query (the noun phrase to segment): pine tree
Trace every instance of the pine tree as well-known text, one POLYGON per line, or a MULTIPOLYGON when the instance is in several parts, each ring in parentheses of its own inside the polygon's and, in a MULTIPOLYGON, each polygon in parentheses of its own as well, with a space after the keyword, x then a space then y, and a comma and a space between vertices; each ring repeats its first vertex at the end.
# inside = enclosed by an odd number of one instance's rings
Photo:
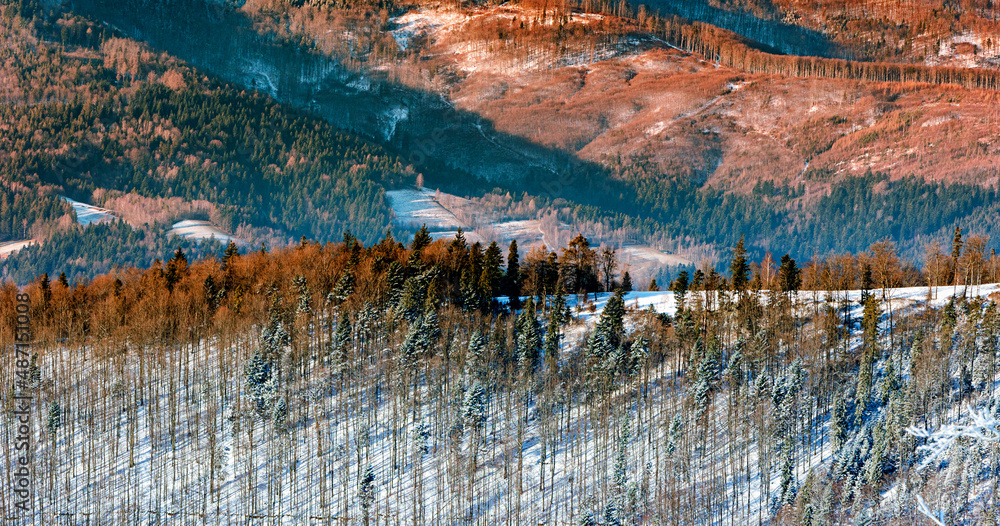
POLYGON ((626 270, 623 274, 621 287, 623 291, 627 292, 631 292, 633 289, 633 284, 632 279, 629 272, 626 270))
POLYGON ((562 289, 561 283, 558 283, 549 315, 544 344, 544 349, 546 360, 552 368, 558 363, 562 327, 568 320, 568 315, 565 295, 562 289))
POLYGON ((868 294, 864 304, 863 321, 864 337, 861 360, 859 368, 855 412, 855 424, 860 425, 871 400, 871 395, 874 363, 876 358, 878 343, 878 325, 881 315, 878 297, 873 294, 868 294))
POLYGON ((477 379, 466 392, 463 404, 463 421, 466 428, 471 430, 474 434, 479 432, 486 421, 486 412, 487 394, 485 389, 482 384, 477 379))
POLYGON ((780 489, 781 495, 780 500, 782 504, 790 504, 794 502, 796 496, 794 474, 793 438, 791 433, 787 433, 782 448, 782 458, 781 481, 780 489))
POLYGON ((260 352, 255 352, 245 366, 245 380, 249 390, 250 397, 254 401, 256 409, 261 416, 266 415, 268 406, 274 398, 276 391, 276 378, 273 372, 272 364, 264 358, 260 352))
POLYGON ((425 224, 423 224, 419 230, 415 234, 411 244, 411 251, 417 254, 421 253, 423 249, 430 245, 432 241, 430 234, 425 224))
POLYGON ((962 234, 962 230, 960 227, 956 226, 954 233, 953 239, 951 256, 952 280, 953 285, 958 285, 958 280, 959 276, 958 269, 958 263, 962 253, 963 243, 962 234))
POLYGON ((288 431, 288 421, 287 423, 288 411, 287 404, 284 397, 279 396, 276 403, 273 407, 271 420, 275 430, 279 433, 284 433, 288 431))
POLYGON ((346 268, 331 293, 331 298, 333 305, 337 306, 340 305, 353 293, 355 285, 355 281, 352 269, 346 268))
POLYGON ((891 471, 892 465, 889 455, 889 449, 890 447, 888 433, 885 425, 884 420, 880 420, 873 431, 873 443, 871 453, 869 458, 865 464, 865 471, 864 475, 865 483, 874 488, 880 487, 886 471, 891 471))
POLYGON ((480 278, 480 295, 488 298, 492 298, 500 295, 502 286, 503 274, 501 269, 502 261, 502 255, 499 247, 496 242, 491 242, 484 253, 483 264, 483 268, 480 278))
POLYGON ((38 352, 31 353, 32 354, 28 370, 29 381, 32 386, 36 388, 41 384, 41 370, 38 364, 38 352))
POLYGON ((679 310, 684 307, 686 294, 689 286, 689 277, 687 271, 681 271, 671 284, 670 289, 675 295, 675 302, 679 310))
POLYGON ((485 379, 486 367, 486 356, 485 354, 487 342, 480 331, 477 330, 472 333, 469 340, 468 353, 469 358, 467 364, 471 376, 477 380, 485 379))
POLYGON ((668 432, 667 446, 665 452, 668 457, 672 457, 682 437, 683 431, 683 423, 679 414, 677 414, 672 418, 668 432))
POLYGON ((427 424, 420 422, 415 425, 412 434, 412 449, 415 458, 419 458, 428 453, 430 449, 429 447, 430 433, 427 424))
POLYGON ((594 515, 593 511, 588 510, 587 512, 583 513, 578 521, 578 526, 598 526, 598 523, 594 515))
POLYGON ((223 256, 222 261, 222 270, 225 271, 230 269, 233 261, 239 254, 238 248, 235 242, 231 240, 228 244, 223 256))
POLYGON ((749 281, 750 268, 748 262, 747 254, 744 243, 744 236, 742 236, 734 248, 731 259, 730 268, 731 282, 734 290, 741 292, 745 289, 749 281))
POLYGON ((47 311, 52 299, 52 291, 48 273, 43 273, 39 280, 39 284, 42 294, 42 307, 43 311, 47 311))
POLYGON ((846 440, 848 435, 847 407, 843 397, 842 398, 839 393, 834 396, 833 408, 831 412, 830 423, 831 437, 835 451, 839 450, 846 440))
POLYGON ((401 304, 406 286, 406 281, 404 269, 400 263, 396 261, 392 261, 389 265, 386 274, 387 302, 389 307, 395 307, 401 304))
POLYGON ((834 493, 829 484, 824 489, 822 498, 820 504, 820 508, 818 514, 817 526, 832 526, 834 523, 834 493))
POLYGON ((660 289, 657 283, 655 278, 652 278, 647 288, 648 291, 654 292, 658 292, 660 289))
POLYGON ((187 274, 188 268, 188 261, 182 249, 178 248, 171 259, 168 261, 166 273, 165 272, 166 283, 168 291, 172 291, 175 285, 187 274))
POLYGON ((335 374, 341 375, 346 372, 349 358, 349 352, 351 337, 351 325, 346 313, 342 313, 333 338, 330 343, 330 353, 335 374))
POLYGON ((472 269, 467 267, 462 272, 460 282, 461 302, 466 311, 473 311, 479 309, 482 303, 482 298, 478 281, 476 275, 472 269))
POLYGON ((519 367, 524 374, 529 375, 536 369, 539 363, 539 350, 541 346, 541 329, 538 322, 533 301, 529 301, 518 317, 516 324, 516 350, 519 367))
POLYGON ((617 347, 621 342, 624 335, 624 325, 625 305, 623 292, 620 290, 614 293, 608 300, 598 322, 595 332, 599 332, 608 338, 609 342, 612 347, 617 347))
POLYGON ((359 499, 363 514, 364 525, 368 526, 370 521, 370 516, 371 508, 374 502, 375 496, 375 476, 373 467, 369 464, 366 466, 359 482, 359 499))
POLYGON ((719 366, 716 356, 716 352, 711 351, 706 353, 698 365, 695 384, 693 388, 693 396, 695 407, 694 418, 695 422, 702 422, 707 413, 709 407, 711 403, 711 393, 716 383, 719 370, 719 366))
POLYGON ((779 274, 779 283, 782 291, 788 293, 797 291, 801 285, 800 271, 797 266, 795 260, 791 258, 787 253, 780 259, 779 274))
POLYGON ((62 424, 61 409, 59 404, 57 401, 53 401, 48 408, 46 426, 50 436, 55 437, 56 431, 60 428, 62 424))
POLYGON ((301 314, 307 315, 312 312, 311 301, 311 292, 306 279, 304 276, 299 275, 292 279, 292 284, 296 289, 298 296, 297 311, 301 314))

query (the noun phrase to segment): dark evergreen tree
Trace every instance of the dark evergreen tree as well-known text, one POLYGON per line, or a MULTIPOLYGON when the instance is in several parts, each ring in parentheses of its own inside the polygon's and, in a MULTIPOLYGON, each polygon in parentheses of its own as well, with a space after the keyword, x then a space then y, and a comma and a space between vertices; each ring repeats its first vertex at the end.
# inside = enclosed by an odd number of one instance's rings
POLYGON ((685 300, 689 285, 689 279, 687 271, 681 271, 671 284, 670 289, 675 295, 675 302, 679 309, 683 308, 685 304, 685 300))
POLYGON ((50 436, 54 438, 57 431, 62 425, 62 412, 58 401, 54 401, 49 404, 46 422, 46 427, 50 436))
POLYGON ((504 281, 505 285, 504 294, 508 296, 511 308, 516 309, 520 308, 521 283, 520 266, 518 247, 516 240, 512 240, 509 246, 507 258, 507 267, 504 281))
POLYGON ((744 236, 741 235, 740 239, 733 250, 729 269, 730 273, 730 280, 734 290, 741 293, 748 286, 750 275, 750 269, 748 261, 747 254, 744 244, 744 236))

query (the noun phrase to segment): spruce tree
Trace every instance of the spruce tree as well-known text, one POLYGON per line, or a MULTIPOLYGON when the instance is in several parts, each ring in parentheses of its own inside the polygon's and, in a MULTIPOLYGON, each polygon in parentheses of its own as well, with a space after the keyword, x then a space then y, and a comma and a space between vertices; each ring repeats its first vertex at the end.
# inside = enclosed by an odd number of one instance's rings
POLYGON ((858 375, 855 414, 855 421, 858 426, 861 422, 871 400, 871 395, 875 360, 878 352, 878 325, 881 315, 878 297, 874 294, 868 294, 864 303, 863 324, 864 334, 861 359, 858 375))
POLYGON ((312 311, 311 302, 311 292, 306 279, 304 276, 299 275, 292 279, 292 283, 298 294, 297 313, 309 315, 312 311))
POLYGON ((568 320, 568 310, 566 304, 566 299, 560 283, 558 283, 550 310, 543 344, 545 359, 551 372, 555 370, 558 365, 559 360, 560 344, 562 337, 562 327, 568 320))
POLYGON ((404 291, 406 283, 405 271, 400 263, 396 261, 392 261, 389 265, 386 274, 387 302, 389 307, 395 307, 401 304, 404 295, 404 291))
POLYGON ((346 268, 331 293, 332 302, 335 306, 341 304, 353 293, 355 285, 355 281, 352 269, 346 268))
POLYGON ((749 278, 750 270, 746 251, 744 243, 744 236, 742 235, 733 250, 731 259, 730 268, 731 282, 734 290, 741 293, 745 289, 749 282, 749 278))
POLYGON ((279 396, 276 403, 274 404, 271 418, 275 431, 279 433, 284 433, 288 431, 288 421, 287 423, 288 411, 287 404, 284 397, 279 396))
POLYGON ((521 281, 520 264, 519 260, 518 247, 516 240, 512 240, 509 246, 507 258, 507 266, 504 278, 504 294, 508 297, 509 303, 511 309, 520 309, 521 281))
POLYGON ((359 489, 358 493, 360 504, 362 509, 364 525, 369 526, 371 508, 374 502, 375 496, 375 476, 373 467, 369 463, 365 468, 359 482, 359 489))
POLYGON ((346 313, 342 313, 338 322, 335 334, 330 343, 330 352, 334 373, 338 375, 343 374, 347 370, 351 337, 351 325, 346 313))
POLYGON ((464 426, 474 434, 478 433, 486 421, 486 413, 487 393, 481 382, 476 380, 466 392, 463 404, 463 418, 464 426))
POLYGON ((684 308, 686 294, 689 286, 689 277, 687 271, 681 271, 671 284, 670 288, 672 292, 674 292, 676 305, 679 310, 684 308))
POLYGON ((419 230, 415 234, 410 246, 411 252, 418 254, 422 253, 422 250, 431 244, 432 239, 428 230, 424 223, 419 230))
POLYGON ((57 430, 61 427, 62 423, 61 409, 58 401, 54 401, 48 406, 46 425, 50 436, 54 438, 57 430))
POLYGON ((483 268, 480 279, 480 294, 488 298, 492 298, 501 294, 503 275, 501 268, 502 262, 502 255, 499 247, 496 242, 491 242, 484 253, 483 268))
POLYGON ((235 242, 231 240, 228 244, 226 249, 223 255, 222 262, 222 270, 225 271, 230 269, 232 264, 234 260, 239 254, 238 248, 235 242))
POLYGON ((533 300, 529 301, 518 317, 516 324, 516 350, 519 367, 524 374, 529 375, 536 369, 539 363, 539 350, 541 346, 541 330, 537 319, 533 300))

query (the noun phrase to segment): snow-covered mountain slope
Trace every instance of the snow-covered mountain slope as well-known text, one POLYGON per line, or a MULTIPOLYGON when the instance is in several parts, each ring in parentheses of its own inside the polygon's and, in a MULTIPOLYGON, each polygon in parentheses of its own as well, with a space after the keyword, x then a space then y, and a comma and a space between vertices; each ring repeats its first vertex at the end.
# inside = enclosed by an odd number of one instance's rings
MULTIPOLYGON (((799 292, 792 308, 801 313, 801 350, 784 341, 771 348, 767 334, 727 344, 718 336, 676 348, 679 355, 657 356, 669 331, 698 330, 713 313, 699 307, 728 301, 689 293, 682 313, 673 292, 631 292, 624 295, 625 348, 598 355, 603 331, 622 304, 610 294, 568 298, 569 321, 556 360, 529 374, 520 350, 504 359, 506 327, 495 321, 471 334, 450 314, 418 317, 410 326, 396 314, 363 309, 343 334, 340 312, 327 305, 315 311, 299 311, 291 327, 274 320, 259 331, 148 347, 104 340, 78 348, 54 347, 43 352, 34 426, 36 515, 19 523, 180 524, 754 524, 781 520, 837 492, 839 510, 813 510, 817 516, 848 518, 913 515, 915 491, 945 495, 949 489, 885 475, 886 484, 834 490, 841 472, 868 478, 865 461, 893 415, 896 394, 890 394, 841 437, 833 438, 844 417, 835 415, 849 389, 828 401, 804 396, 830 373, 803 350, 821 333, 808 314, 842 305, 860 320, 859 290, 843 293, 799 292), (434 330, 442 337, 411 358, 408 351, 434 330), (671 329, 649 311, 675 317, 671 329), (762 367, 767 360, 780 360, 784 366, 762 367)), ((888 289, 896 326, 883 316, 879 338, 887 351, 875 361, 874 393, 889 393, 887 383, 920 375, 919 340, 911 329, 926 312, 928 288, 888 289), (913 343, 898 350, 890 337, 913 343)), ((968 295, 955 323, 963 332, 981 307, 974 302, 1000 290, 1000 285, 940 288, 928 304, 951 315, 954 295, 968 295)), ((965 485, 969 511, 991 502, 984 477, 965 485)), ((855 331, 835 350, 845 362, 864 352, 864 333, 855 331)), ((9 445, 14 426, 3 425, 0 436, 9 445)), ((552 306, 538 306, 541 317, 552 315, 552 306)), ((8 446, 3 450, 5 466, 14 458, 8 446)), ((515 334, 531 334, 519 320, 515 334)), ((943 411, 947 418, 961 419, 961 412, 943 411)))

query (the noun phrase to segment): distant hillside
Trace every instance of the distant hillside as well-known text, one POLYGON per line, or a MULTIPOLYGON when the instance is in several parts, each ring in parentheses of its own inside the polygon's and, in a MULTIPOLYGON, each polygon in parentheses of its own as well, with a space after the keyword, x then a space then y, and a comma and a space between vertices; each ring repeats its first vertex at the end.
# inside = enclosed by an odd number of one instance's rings
MULTIPOLYGON (((859 250, 886 236, 897 241, 904 256, 916 261, 928 241, 947 238, 957 225, 988 235, 996 227, 998 147, 993 132, 996 91, 957 88, 948 81, 993 82, 994 71, 930 67, 901 70, 892 65, 783 57, 731 33, 704 24, 601 4, 576 7, 526 3, 458 8, 420 3, 323 4, 250 1, 240 5, 193 0, 121 4, 91 0, 73 5, 111 31, 146 41, 242 89, 260 91, 253 104, 271 104, 263 94, 297 109, 297 119, 315 115, 395 157, 398 165, 368 173, 388 188, 424 177, 424 184, 485 204, 475 222, 543 220, 560 226, 564 237, 580 232, 616 247, 643 245, 671 255, 694 254, 709 264, 719 261, 719 251, 745 233, 754 254, 790 245, 799 259, 836 250, 859 250), (939 84, 861 79, 895 79, 893 72, 939 84)), ((391 224, 387 207, 351 213, 352 204, 332 204, 342 216, 324 224, 313 222, 317 208, 311 198, 277 212, 262 211, 247 225, 281 231, 269 239, 280 244, 302 234, 328 239, 347 227, 366 237, 391 224), (371 224, 352 225, 352 220, 372 214, 371 224)), ((79 31, 55 18, 39 21, 51 35, 72 39, 79 31)), ((226 193, 227 206, 244 207, 246 194, 226 193)), ((287 170, 288 157, 262 164, 287 170)), ((184 199, 200 199, 203 193, 185 190, 184 199)), ((127 64, 105 68, 115 78, 127 64)), ((240 222, 220 225, 235 232, 240 222)), ((97 44, 79 41, 80 50, 97 44)))

